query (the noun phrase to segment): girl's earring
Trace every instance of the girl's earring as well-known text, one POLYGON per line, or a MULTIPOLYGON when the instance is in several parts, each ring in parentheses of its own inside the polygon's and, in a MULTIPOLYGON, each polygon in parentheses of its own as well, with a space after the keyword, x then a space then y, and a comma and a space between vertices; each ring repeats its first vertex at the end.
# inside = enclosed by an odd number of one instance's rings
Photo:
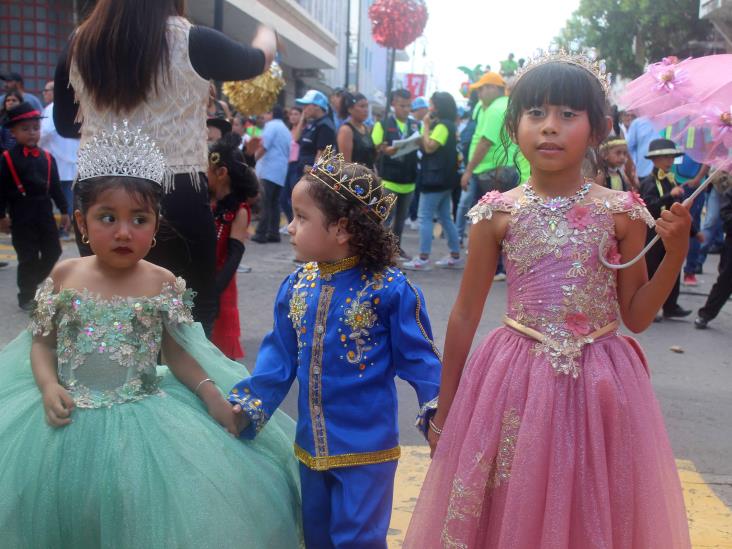
POLYGON ((156 245, 157 244, 156 239, 154 236, 151 243, 151 248, 154 248, 156 245))
POLYGON ((81 241, 83 244, 87 245, 89 244, 89 240, 87 235, 86 234, 82 234, 81 241))

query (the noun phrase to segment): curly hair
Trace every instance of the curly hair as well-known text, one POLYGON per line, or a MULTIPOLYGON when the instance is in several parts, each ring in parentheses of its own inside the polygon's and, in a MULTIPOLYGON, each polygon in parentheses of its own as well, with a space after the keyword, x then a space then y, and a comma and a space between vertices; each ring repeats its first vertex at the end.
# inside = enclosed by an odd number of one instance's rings
MULTIPOLYGON (((352 236, 349 243, 354 254, 359 256, 361 264, 367 269, 373 272, 378 272, 387 267, 395 265, 398 252, 398 244, 397 237, 382 224, 375 221, 368 212, 365 206, 355 198, 351 197, 346 198, 331 189, 314 176, 307 174, 302 178, 308 182, 308 192, 323 213, 326 226, 337 222, 343 218, 347 219, 346 231, 352 236)), ((365 175, 373 172, 361 165, 351 164, 348 169, 353 171, 355 175, 365 175)))

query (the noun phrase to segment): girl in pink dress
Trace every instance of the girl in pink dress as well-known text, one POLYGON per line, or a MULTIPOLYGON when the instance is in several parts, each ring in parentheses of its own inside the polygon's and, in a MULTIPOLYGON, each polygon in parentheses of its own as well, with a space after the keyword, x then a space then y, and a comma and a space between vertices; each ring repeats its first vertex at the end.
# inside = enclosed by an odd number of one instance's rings
POLYGON ((637 194, 607 189, 583 180, 581 169, 586 150, 602 142, 610 126, 605 112, 607 77, 584 58, 554 55, 529 64, 512 91, 506 116, 507 137, 515 140, 531 165, 532 179, 525 185, 502 194, 496 191, 486 194, 469 214, 472 220, 468 259, 459 294, 448 323, 438 411, 431 421, 429 437, 434 456, 403 546, 411 548, 597 549, 674 549, 691 547, 679 479, 658 403, 654 395, 645 357, 636 340, 618 333, 620 321, 636 334, 648 327, 674 284, 687 250, 691 216, 677 203, 654 224, 667 250, 662 265, 650 281, 643 261, 617 272, 602 265, 600 253, 612 263, 630 260, 644 247, 646 227, 655 223, 637 194), (492 332, 467 359, 490 287, 499 254, 503 254, 508 276, 508 304, 503 327, 492 332), (599 251, 603 234, 609 237, 604 251, 599 251))

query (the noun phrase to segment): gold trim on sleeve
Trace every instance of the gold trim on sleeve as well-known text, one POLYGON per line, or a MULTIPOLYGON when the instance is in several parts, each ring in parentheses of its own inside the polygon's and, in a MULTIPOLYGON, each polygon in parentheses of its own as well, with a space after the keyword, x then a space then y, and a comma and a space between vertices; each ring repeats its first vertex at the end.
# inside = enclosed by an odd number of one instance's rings
POLYGON ((441 360, 441 356, 439 351, 433 341, 428 335, 424 327, 421 322, 420 318, 421 306, 421 301, 419 293, 415 286, 414 287, 409 280, 405 275, 405 280, 408 285, 415 294, 416 302, 415 314, 416 322, 423 336, 431 346, 433 351, 439 360, 441 360))
POLYGON ((307 467, 312 470, 319 471, 324 471, 335 468, 384 463, 398 460, 401 455, 401 450, 399 446, 385 450, 370 452, 313 457, 305 450, 295 443, 294 447, 296 458, 307 467))

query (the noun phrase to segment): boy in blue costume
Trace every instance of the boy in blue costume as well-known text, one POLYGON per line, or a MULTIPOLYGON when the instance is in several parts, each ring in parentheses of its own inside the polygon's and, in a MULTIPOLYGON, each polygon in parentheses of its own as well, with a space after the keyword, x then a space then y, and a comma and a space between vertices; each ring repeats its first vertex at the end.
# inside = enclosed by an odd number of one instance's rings
POLYGON ((265 337, 253 375, 235 386, 228 397, 241 417, 242 437, 254 438, 280 404, 296 377, 299 383, 299 408, 295 452, 300 464, 306 546, 311 548, 348 547, 385 547, 391 511, 394 477, 400 453, 398 434, 398 397, 394 377, 398 375, 415 387, 420 407, 416 425, 424 434, 437 404, 441 367, 422 293, 393 264, 399 248, 395 236, 382 227, 395 199, 386 193, 371 171, 362 166, 345 162, 329 149, 295 187, 292 200, 295 217, 288 229, 298 259, 310 261, 285 279, 276 297, 273 331, 265 337))

